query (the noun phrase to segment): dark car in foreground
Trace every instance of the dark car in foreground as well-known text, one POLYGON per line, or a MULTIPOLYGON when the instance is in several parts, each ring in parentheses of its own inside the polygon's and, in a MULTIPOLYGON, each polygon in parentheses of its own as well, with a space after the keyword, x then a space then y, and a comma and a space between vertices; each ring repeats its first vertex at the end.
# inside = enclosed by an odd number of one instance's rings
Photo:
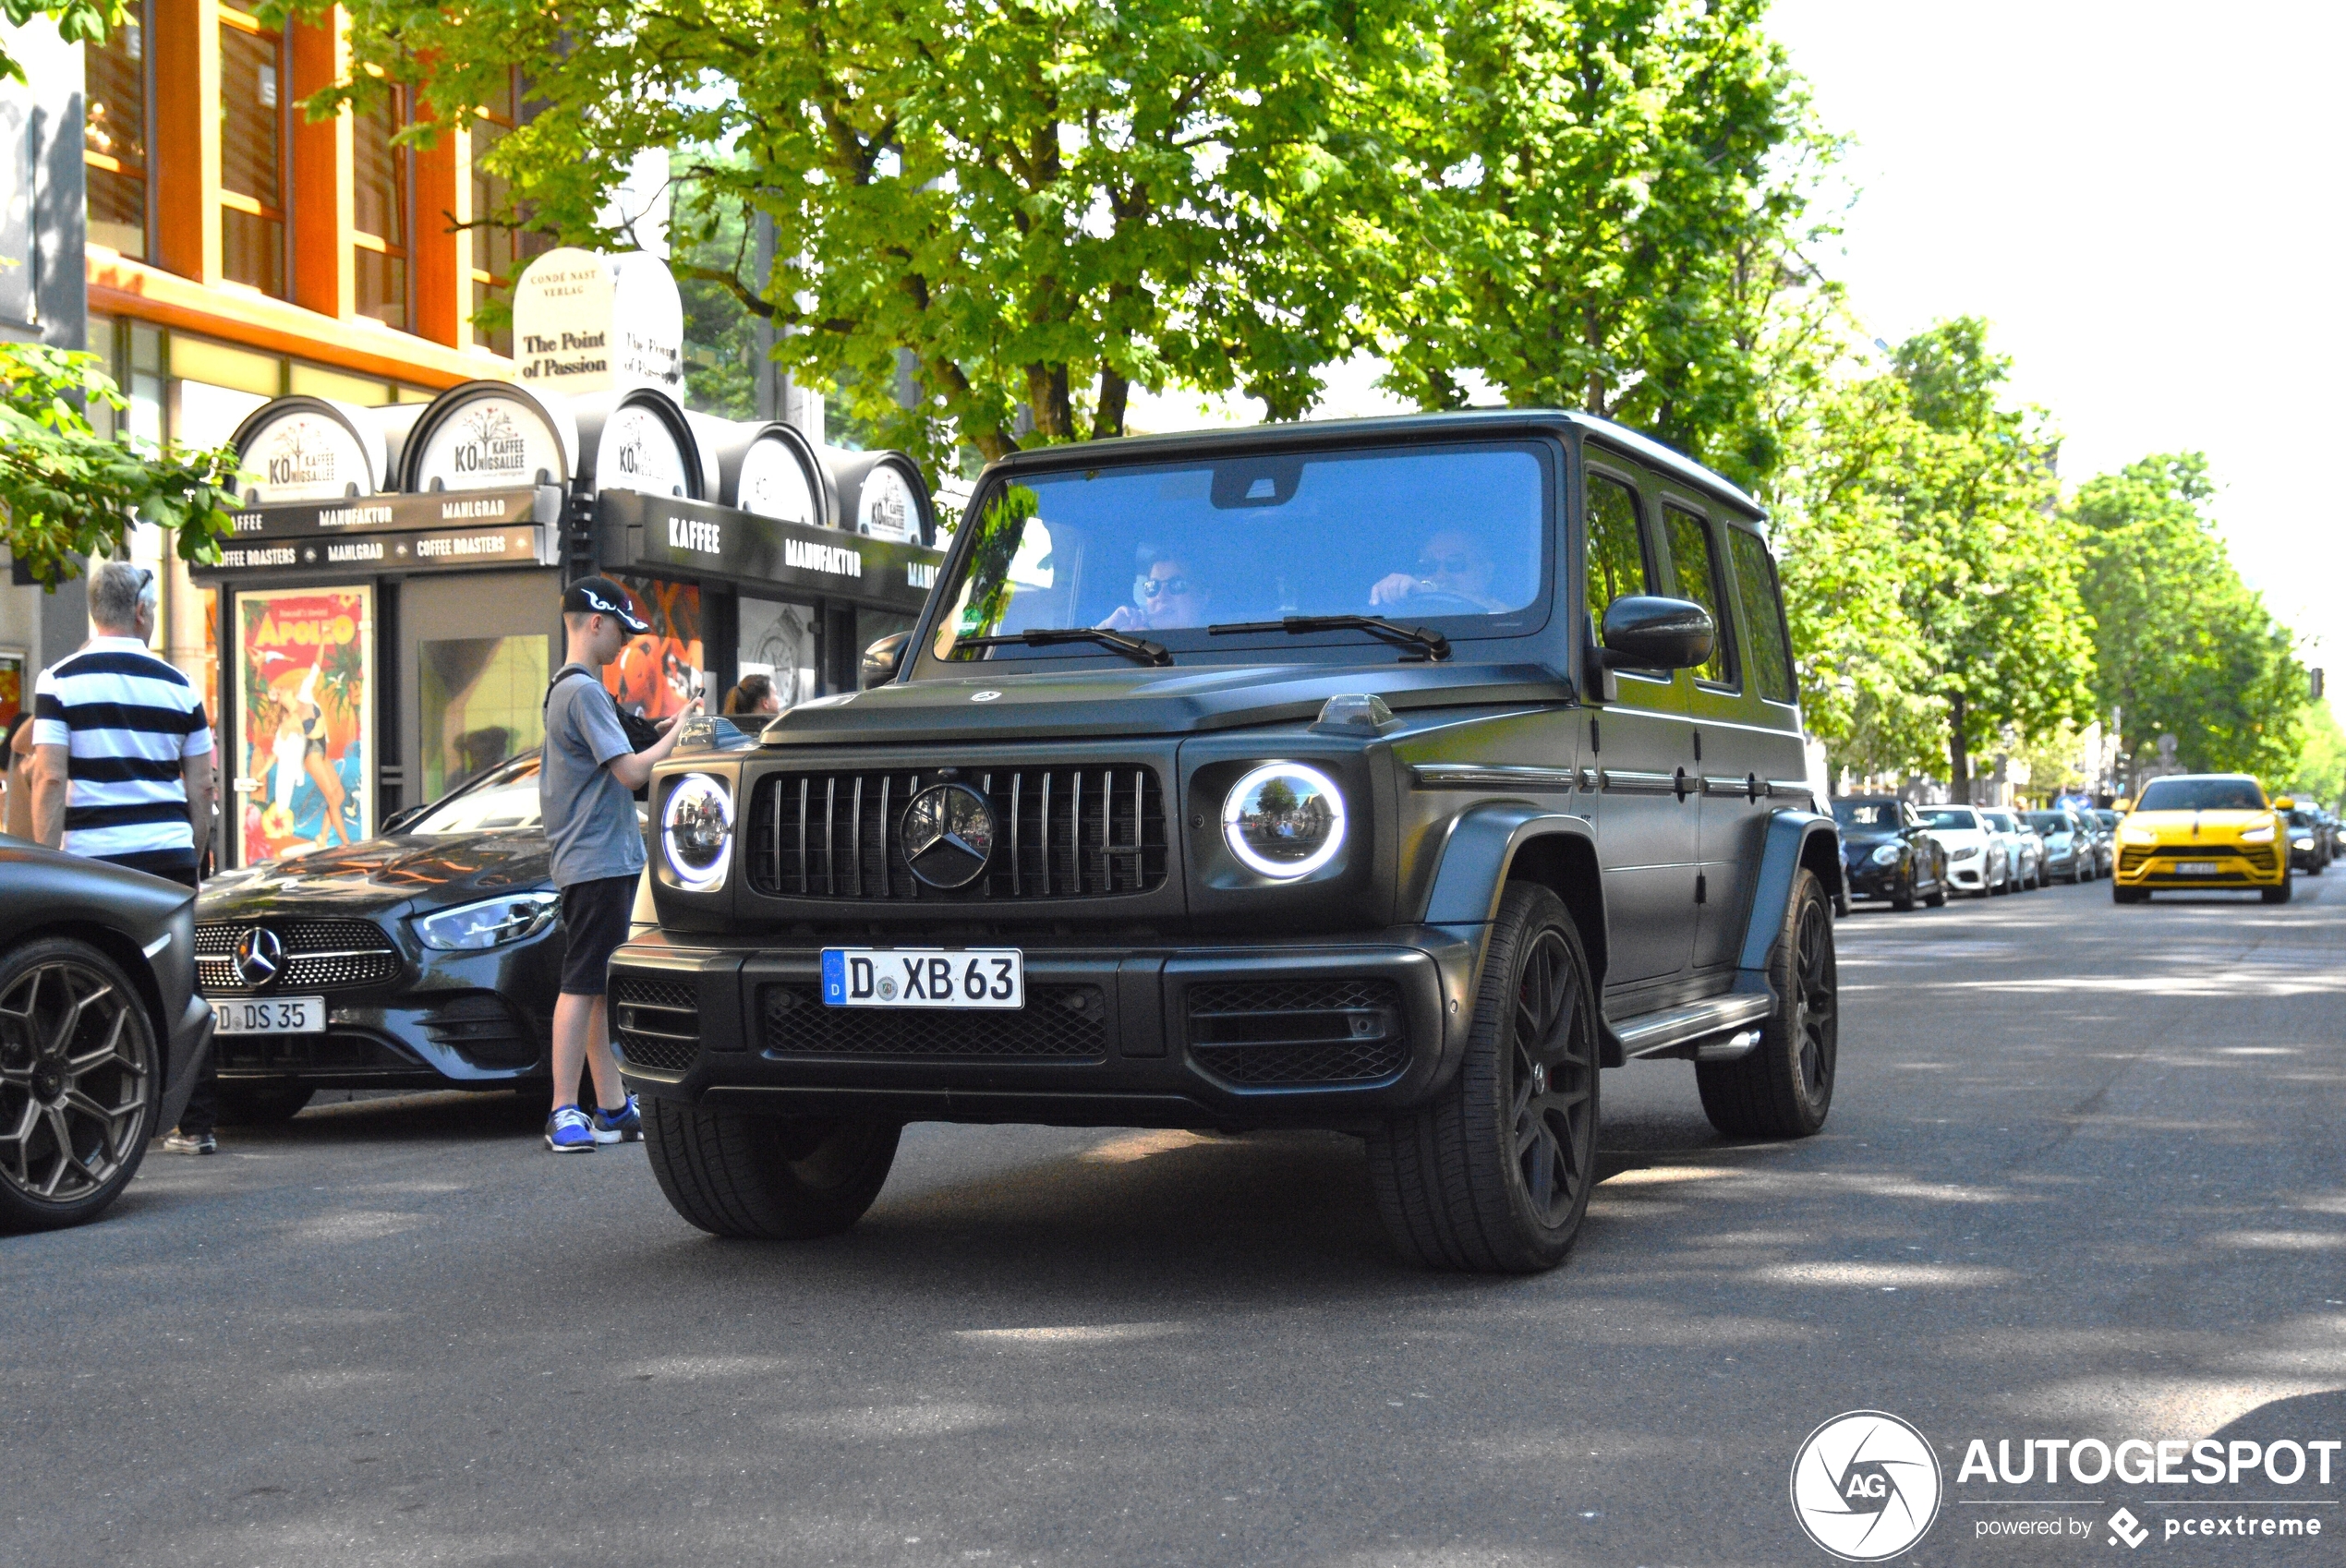
POLYGON ((296 1115, 319 1088, 498 1088, 548 1076, 547 1052, 562 949, 547 843, 538 821, 538 754, 533 751, 494 766, 375 838, 224 874, 207 885, 195 909, 198 982, 219 1013, 217 1042, 223 1121, 264 1121, 296 1115))
POLYGON ((651 783, 653 927, 619 948, 610 971, 612 1031, 664 1194, 685 1219, 717 1234, 787 1238, 843 1231, 873 1202, 909 1120, 1224 1128, 1323 1128, 1360 1134, 1387 1233, 1423 1265, 1519 1272, 1562 1261, 1594 1187, 1601 1068, 1636 1057, 1687 1060, 1711 1122, 1734 1137, 1805 1137, 1827 1119, 1839 1044, 1832 913, 1843 865, 1834 824, 1812 798, 1777 576, 1757 505, 1722 477, 1639 435, 1578 414, 1488 411, 1038 447, 986 469, 915 631, 872 650, 870 689, 799 705, 742 753, 663 763, 651 783))
POLYGON ((169 881, 0 836, 0 1230, 49 1229, 83 1223, 100 1215, 136 1175, 151 1137, 177 1122, 212 1029, 212 1010, 194 991, 193 893, 169 881))
POLYGON ((1844 857, 1844 874, 1850 899, 1886 899, 1893 910, 1908 912, 1920 901, 1934 908, 1944 907, 1948 898, 1948 858, 1946 850, 1925 826, 1912 803, 1894 796, 1835 796, 1831 804, 1840 830, 1844 857))

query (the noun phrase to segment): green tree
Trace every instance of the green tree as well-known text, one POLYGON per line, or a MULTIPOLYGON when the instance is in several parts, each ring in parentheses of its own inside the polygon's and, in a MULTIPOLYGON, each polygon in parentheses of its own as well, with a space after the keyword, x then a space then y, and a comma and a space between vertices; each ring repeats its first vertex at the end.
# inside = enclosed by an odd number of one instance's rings
POLYGON ((2346 736, 2326 699, 2313 703, 2303 714, 2304 742, 2288 787, 2298 790, 2303 800, 2346 811, 2346 736))
POLYGON ((782 329, 776 356, 809 382, 841 385, 854 416, 937 464, 958 438, 996 457, 1025 442, 1120 434, 1131 387, 1245 391, 1286 418, 1305 410, 1321 388, 1316 369, 1362 343, 1358 283, 1391 272, 1393 188, 1417 176, 1397 145, 1418 131, 1409 109, 1439 53, 1401 0, 1063 0, 1057 4, 870 6, 825 0, 645 6, 629 0, 354 0, 350 40, 360 69, 311 109, 408 80, 450 125, 517 60, 530 61, 536 115, 487 155, 535 223, 579 244, 611 243, 595 213, 641 149, 715 149, 691 168, 680 222, 728 206, 771 215, 780 259, 769 285, 741 269, 688 264, 782 329), (917 405, 900 405, 899 350, 909 354, 917 405))
POLYGON ((236 455, 230 449, 167 453, 140 450, 127 439, 103 436, 92 428, 85 411, 94 404, 120 410, 127 406, 94 356, 32 344, 0 344, 0 518, 13 560, 46 586, 77 575, 91 552, 121 558, 134 519, 154 523, 174 538, 178 555, 191 561, 216 561, 219 542, 231 535, 236 455))
POLYGON ((1759 406, 1765 393, 1761 339, 1780 295, 1810 280, 1797 249, 1807 235, 1810 176, 1835 147, 1813 124, 1803 85, 1762 27, 1767 0, 1473 0, 1446 9, 1445 94, 1421 161, 1439 174, 1421 200, 1425 261, 1387 320, 1388 386, 1425 406, 1457 406, 1468 398, 1465 372, 1480 372, 1516 406, 1570 406, 1626 422, 1747 481, 1768 472, 1776 456, 1759 406))
POLYGON ((2082 485, 2071 508, 2084 549, 2083 596, 2096 623, 2096 695, 2104 711, 2117 709, 2130 750, 2139 757, 2162 731, 2176 735, 2178 759, 2192 770, 2248 771, 2268 778, 2285 777, 2298 759, 2308 677, 2292 653, 2292 638, 2238 574, 2210 513, 2216 491, 2203 453, 2158 453, 2082 485))
MULTIPOLYGON (((120 23, 127 12, 127 0, 0 0, 0 18, 13 28, 21 27, 37 18, 45 18, 54 24, 61 37, 67 42, 102 43, 109 30, 120 23)), ((0 81, 27 82, 22 64, 6 49, 5 40, 0 40, 0 81)))

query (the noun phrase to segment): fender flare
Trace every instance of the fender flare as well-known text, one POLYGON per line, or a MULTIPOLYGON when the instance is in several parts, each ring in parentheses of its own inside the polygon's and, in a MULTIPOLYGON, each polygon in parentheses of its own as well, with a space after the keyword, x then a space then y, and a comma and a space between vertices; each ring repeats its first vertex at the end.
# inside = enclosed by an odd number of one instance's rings
POLYGON ((1796 874, 1812 858, 1828 862, 1831 870, 1822 875, 1829 896, 1840 893, 1842 862, 1837 824, 1833 818, 1807 811, 1791 809, 1772 813, 1738 965, 1743 981, 1758 978, 1763 987, 1771 956, 1781 936, 1796 874), (1823 854, 1815 854, 1810 847, 1819 839, 1825 841, 1823 854))
POLYGON ((1438 866, 1427 899, 1423 922, 1433 925, 1486 924, 1494 920, 1508 873, 1522 848, 1536 839, 1559 836, 1577 838, 1594 850, 1594 832, 1586 818, 1522 802, 1486 802, 1459 814, 1452 822, 1441 848, 1438 866))

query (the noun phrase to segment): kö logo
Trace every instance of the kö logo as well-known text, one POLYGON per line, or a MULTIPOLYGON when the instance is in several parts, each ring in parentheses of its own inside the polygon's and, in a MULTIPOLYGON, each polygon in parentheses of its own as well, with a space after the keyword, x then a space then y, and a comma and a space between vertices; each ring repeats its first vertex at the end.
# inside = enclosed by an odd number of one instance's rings
POLYGON ((1821 1549, 1842 1561, 1873 1562, 1899 1555, 1919 1540, 1934 1521, 1942 1498, 1942 1477, 1935 1451, 1917 1430, 1901 1418, 1878 1411, 1854 1411, 1833 1417, 1813 1431, 1801 1445, 1791 1470, 1791 1494, 1796 1514, 1804 1531, 1821 1549))

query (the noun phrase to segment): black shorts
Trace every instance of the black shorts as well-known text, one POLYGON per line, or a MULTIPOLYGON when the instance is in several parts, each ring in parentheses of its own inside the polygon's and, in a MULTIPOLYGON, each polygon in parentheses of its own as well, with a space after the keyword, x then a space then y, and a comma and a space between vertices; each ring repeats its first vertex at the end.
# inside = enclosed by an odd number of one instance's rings
POLYGON ((638 877, 630 875, 580 882, 562 889, 562 926, 566 947, 560 988, 562 994, 598 996, 605 995, 608 964, 614 950, 627 937, 638 877))

